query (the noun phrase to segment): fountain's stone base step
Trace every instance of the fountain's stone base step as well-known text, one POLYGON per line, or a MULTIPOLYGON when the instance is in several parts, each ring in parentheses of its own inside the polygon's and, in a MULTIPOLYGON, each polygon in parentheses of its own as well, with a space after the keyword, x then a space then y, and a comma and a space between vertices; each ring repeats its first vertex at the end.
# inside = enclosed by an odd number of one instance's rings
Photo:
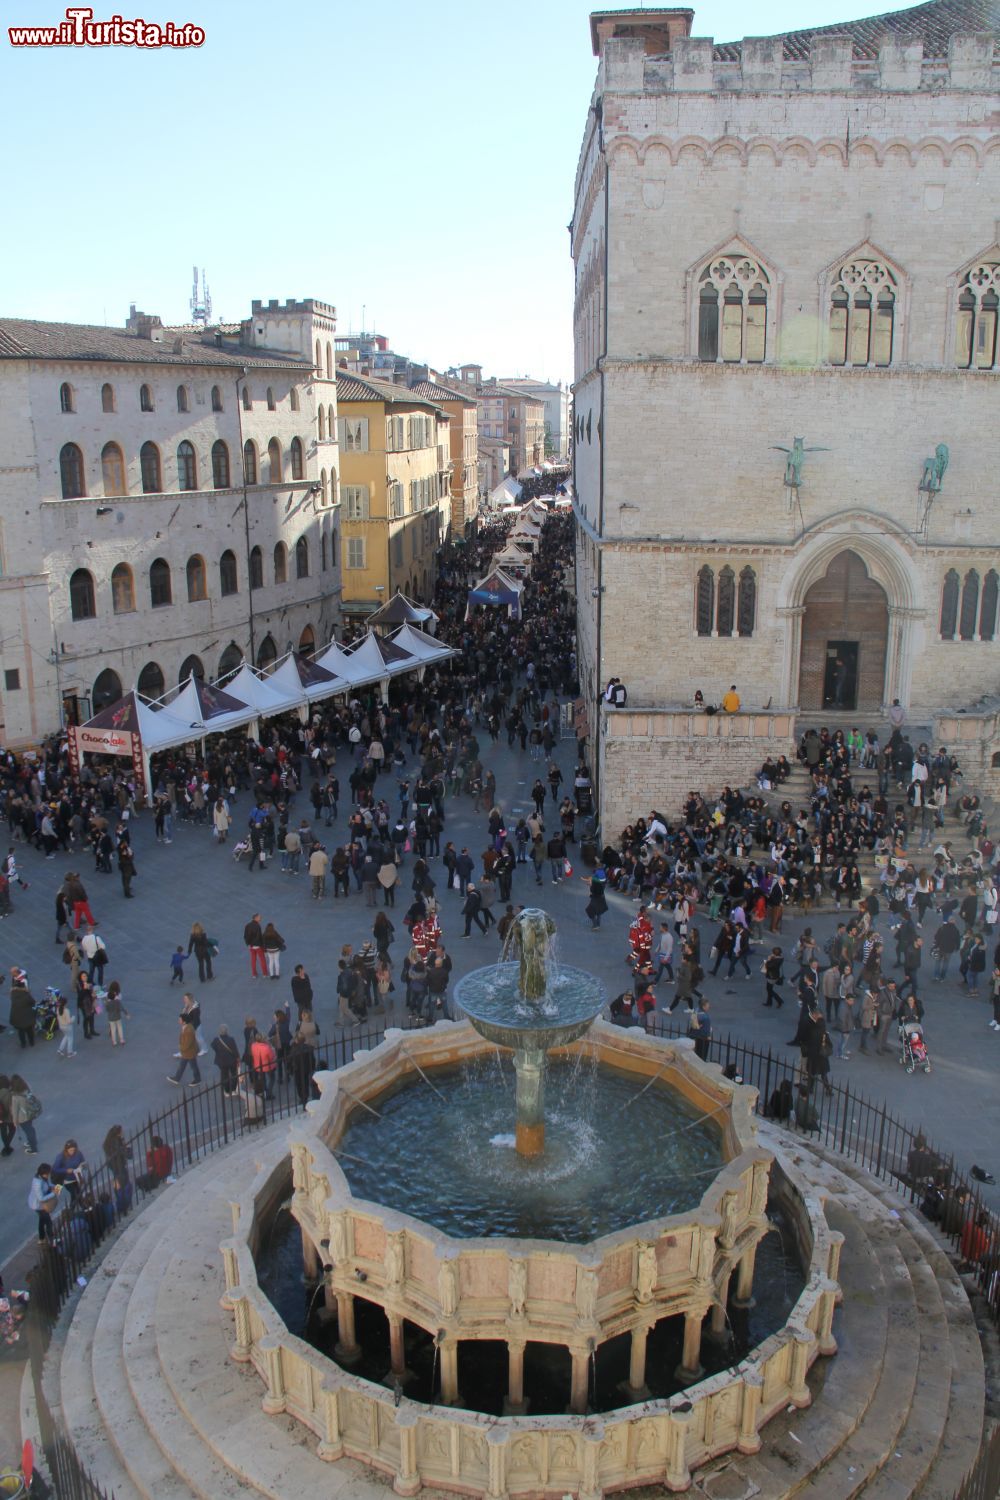
MULTIPOLYGON (((70 1311, 64 1336, 54 1344, 47 1379, 53 1404, 60 1404, 73 1442, 98 1481, 119 1500, 250 1500, 254 1495, 289 1500, 316 1493, 351 1500, 385 1500, 391 1481, 349 1458, 330 1464, 317 1457, 317 1439, 289 1415, 267 1416, 261 1410, 263 1387, 252 1367, 233 1363, 233 1315, 219 1305, 224 1286, 218 1246, 232 1231, 230 1201, 244 1191, 263 1157, 279 1152, 285 1126, 237 1144, 163 1192, 110 1247, 70 1311)), ((694 1472, 690 1494, 713 1500, 758 1494, 772 1500, 804 1495, 843 1500, 860 1494, 875 1500, 950 1500, 981 1439, 984 1393, 982 1352, 968 1300, 947 1256, 927 1226, 875 1180, 764 1124, 760 1141, 794 1165, 825 1201, 830 1224, 845 1235, 839 1276, 845 1297, 833 1323, 839 1354, 816 1364, 809 1378, 812 1406, 780 1413, 763 1431, 763 1449, 754 1456, 733 1454, 694 1472)), ((663 1487, 636 1493, 663 1496, 663 1487)))

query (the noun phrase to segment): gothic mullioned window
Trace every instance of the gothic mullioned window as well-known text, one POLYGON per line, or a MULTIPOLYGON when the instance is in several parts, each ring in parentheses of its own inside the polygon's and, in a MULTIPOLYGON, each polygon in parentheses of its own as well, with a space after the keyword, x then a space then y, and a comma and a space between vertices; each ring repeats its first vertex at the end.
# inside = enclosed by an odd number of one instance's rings
POLYGON ((892 363, 898 286, 896 276, 882 261, 859 258, 844 263, 832 284, 829 309, 829 360, 832 365, 859 367, 887 367, 892 363))
POLYGON ((956 570, 952 569, 946 573, 942 589, 942 599, 940 621, 940 634, 942 639, 949 640, 954 639, 957 633, 960 579, 956 570))
POLYGON ((961 640, 973 640, 976 635, 979 601, 979 575, 974 569, 970 569, 963 582, 959 615, 959 635, 961 640))
POLYGON ((742 569, 739 579, 737 614, 737 634, 742 637, 749 637, 753 635, 756 609, 756 576, 753 569, 748 566, 742 569))
POLYGON ((1000 345, 998 341, 998 311, 1000 307, 1000 262, 985 262, 977 265, 964 276, 959 287, 955 333, 955 364, 961 368, 997 370, 1000 345))
POLYGON ((725 566, 720 571, 718 577, 717 632, 721 636, 732 636, 735 617, 735 576, 731 567, 725 566))
POLYGON ((742 637, 747 638, 753 635, 756 613, 757 581, 755 571, 749 566, 743 567, 738 576, 730 565, 726 565, 719 571, 717 580, 713 569, 706 564, 701 567, 696 575, 695 598, 695 625, 698 636, 742 637))
POLYGON ((714 615, 714 573, 706 564, 698 572, 696 586, 696 628, 699 636, 708 636, 712 634, 714 615))
POLYGON ((984 576, 980 612, 979 635, 981 640, 990 641, 994 640, 996 634, 998 601, 998 593, 1000 593, 1000 578, 995 570, 991 569, 984 576))
POLYGON ((699 277, 698 320, 698 357, 705 362, 759 363, 764 361, 767 348, 767 306, 771 279, 757 261, 746 255, 720 256, 703 269, 699 277))

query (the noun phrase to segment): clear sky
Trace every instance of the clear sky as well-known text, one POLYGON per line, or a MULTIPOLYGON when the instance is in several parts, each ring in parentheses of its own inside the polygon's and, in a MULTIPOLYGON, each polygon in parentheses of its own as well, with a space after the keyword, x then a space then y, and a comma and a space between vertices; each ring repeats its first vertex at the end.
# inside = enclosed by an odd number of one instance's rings
MULTIPOLYGON (((2 315, 120 325, 131 302, 169 322, 187 321, 192 264, 206 267, 216 318, 248 317, 251 298, 313 296, 336 304, 340 328, 385 332, 395 349, 440 367, 474 360, 490 373, 570 379, 572 275, 567 232, 578 152, 596 69, 590 46, 587 0, 438 0, 425 6, 410 0, 268 0, 152 0, 142 18, 203 26, 206 42, 197 50, 106 48, 13 49, 5 31, 0 46, 0 96, 5 134, 2 315)), ((850 19, 877 9, 853 0, 767 0, 751 12, 736 0, 714 0, 696 10, 694 33, 721 41, 850 19)), ((55 24, 64 18, 64 0, 5 0, 3 26, 55 24)), ((129 0, 89 0, 96 20, 136 14, 129 0)))

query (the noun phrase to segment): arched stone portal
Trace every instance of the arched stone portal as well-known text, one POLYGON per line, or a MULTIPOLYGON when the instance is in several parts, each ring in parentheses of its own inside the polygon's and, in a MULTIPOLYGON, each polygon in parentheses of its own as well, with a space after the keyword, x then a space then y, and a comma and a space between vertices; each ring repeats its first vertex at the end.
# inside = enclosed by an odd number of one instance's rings
POLYGON ((804 597, 799 672, 799 704, 802 710, 873 710, 887 701, 886 674, 889 610, 885 589, 871 577, 861 557, 850 549, 839 552, 831 561, 824 575, 809 587, 804 597))

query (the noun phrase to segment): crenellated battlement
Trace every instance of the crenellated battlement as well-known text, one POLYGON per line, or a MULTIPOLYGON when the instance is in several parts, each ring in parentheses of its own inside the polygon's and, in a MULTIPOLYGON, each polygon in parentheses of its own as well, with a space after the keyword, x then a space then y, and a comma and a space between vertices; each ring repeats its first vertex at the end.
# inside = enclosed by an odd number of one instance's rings
POLYGON ((332 305, 310 298, 301 300, 289 298, 284 304, 278 299, 271 299, 266 303, 260 299, 252 299, 252 316, 266 314, 290 314, 322 316, 336 318, 336 308, 332 305))
POLYGON ((849 34, 812 36, 807 58, 787 57, 784 36, 745 38, 742 43, 718 46, 712 38, 676 37, 669 55, 650 56, 641 37, 615 37, 603 43, 597 93, 660 95, 674 93, 844 93, 987 92, 1000 90, 1000 58, 995 37, 986 31, 950 36, 946 57, 927 56, 922 40, 891 39, 879 46, 877 57, 857 57, 854 40, 849 34))

